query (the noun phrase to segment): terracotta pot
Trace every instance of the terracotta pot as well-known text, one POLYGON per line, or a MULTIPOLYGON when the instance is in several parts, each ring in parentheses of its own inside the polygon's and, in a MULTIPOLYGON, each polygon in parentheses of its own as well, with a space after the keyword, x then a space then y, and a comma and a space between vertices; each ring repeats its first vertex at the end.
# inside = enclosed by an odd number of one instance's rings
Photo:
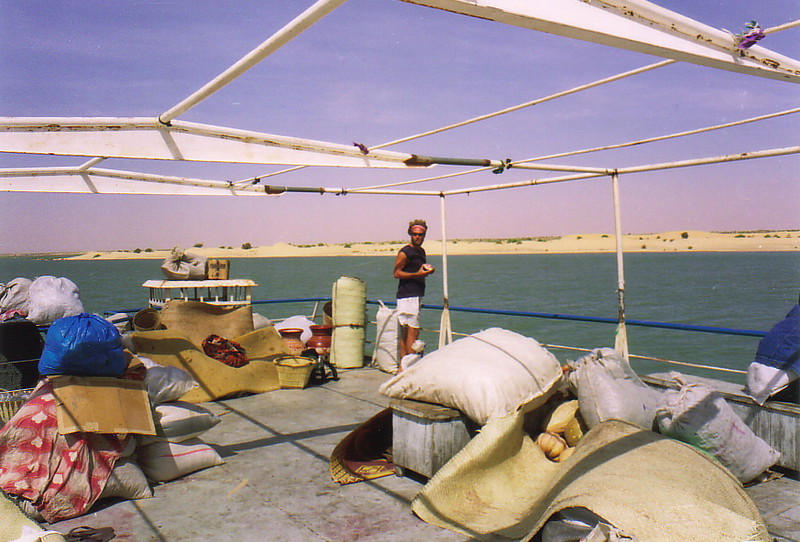
POLYGON ((310 328, 312 335, 306 343, 306 348, 314 348, 319 355, 329 355, 332 342, 333 325, 312 325, 310 328))
POLYGON ((304 330, 297 328, 280 329, 279 332, 288 350, 291 355, 300 355, 305 349, 305 343, 302 341, 301 336, 304 330))

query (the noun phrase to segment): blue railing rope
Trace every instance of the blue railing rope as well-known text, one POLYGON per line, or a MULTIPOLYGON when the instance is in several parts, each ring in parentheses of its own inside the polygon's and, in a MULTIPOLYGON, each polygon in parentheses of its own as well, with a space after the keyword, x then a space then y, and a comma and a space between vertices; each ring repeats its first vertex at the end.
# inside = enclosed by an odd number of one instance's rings
MULTIPOLYGON (((449 311, 522 317, 552 319, 594 323, 617 324, 617 319, 611 318, 553 313, 523 311, 450 306, 449 311)), ((765 331, 673 323, 631 319, 627 319, 626 325, 633 326, 719 334, 756 337, 763 337, 766 333, 765 331)), ((307 297, 305 298, 295 298, 260 300, 253 300, 252 305, 332 301, 330 297, 307 297)), ((444 310, 444 305, 422 304, 423 308, 438 310, 444 310)), ((367 300, 366 303, 370 305, 377 305, 382 302, 375 300, 367 300)), ((396 306, 395 301, 385 301, 385 306, 396 306)), ((137 312, 139 309, 120 311, 105 311, 108 312, 137 312)))

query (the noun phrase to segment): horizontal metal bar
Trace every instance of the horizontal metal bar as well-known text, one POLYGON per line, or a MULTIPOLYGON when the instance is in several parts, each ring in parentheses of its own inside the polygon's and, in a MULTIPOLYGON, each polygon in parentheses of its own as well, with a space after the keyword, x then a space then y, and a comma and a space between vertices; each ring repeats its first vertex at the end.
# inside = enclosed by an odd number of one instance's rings
MULTIPOLYGON (((452 311, 522 317, 528 317, 611 324, 616 325, 619 321, 614 318, 535 312, 476 308, 468 307, 449 306, 448 309, 452 311)), ((626 325, 633 326, 658 328, 678 330, 744 336, 763 337, 767 333, 763 331, 683 324, 641 320, 625 319, 626 325)), ((444 305, 422 304, 423 308, 443 310, 444 305)), ((393 302, 384 302, 388 306, 395 306, 393 302)), ((377 304, 377 302, 368 301, 368 303, 377 304)))

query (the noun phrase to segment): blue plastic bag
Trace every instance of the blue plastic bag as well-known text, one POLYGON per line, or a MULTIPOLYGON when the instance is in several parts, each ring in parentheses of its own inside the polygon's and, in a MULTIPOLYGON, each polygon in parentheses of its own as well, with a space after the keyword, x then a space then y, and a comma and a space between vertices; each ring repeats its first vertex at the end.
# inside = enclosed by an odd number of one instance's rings
POLYGON ((99 316, 83 313, 78 315, 61 318, 52 323, 46 335, 44 348, 39 363, 39 373, 44 376, 57 374, 91 376, 120 376, 126 371, 127 362, 122 346, 122 338, 116 327, 99 316))

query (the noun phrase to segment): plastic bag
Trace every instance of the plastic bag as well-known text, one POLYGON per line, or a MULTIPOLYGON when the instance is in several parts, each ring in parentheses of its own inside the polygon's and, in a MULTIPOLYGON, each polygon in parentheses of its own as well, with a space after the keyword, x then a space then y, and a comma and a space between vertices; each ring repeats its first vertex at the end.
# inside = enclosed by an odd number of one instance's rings
POLYGON ((187 252, 180 248, 175 247, 169 257, 164 260, 161 267, 162 274, 168 279, 173 280, 203 280, 207 278, 207 272, 206 268, 207 258, 202 256, 187 252))
POLYGON ((96 315, 83 313, 78 315, 60 318, 51 325, 46 335, 44 348, 39 363, 39 373, 43 375, 61 374, 91 376, 121 376, 127 369, 127 360, 122 347, 121 335, 113 324, 96 315))
POLYGON ((84 312, 84 307, 79 298, 80 290, 76 284, 67 278, 63 277, 57 278, 53 276, 39 276, 31 283, 28 293, 28 319, 39 325, 50 324, 60 318, 78 315, 84 312))
POLYGON ((7 284, 0 286, 0 311, 18 310, 27 315, 28 309, 29 299, 28 295, 30 286, 32 282, 29 278, 19 277, 8 282, 7 284))
POLYGON ((145 379, 148 395, 153 406, 172 401, 176 401, 191 390, 199 386, 198 382, 186 371, 178 367, 161 365, 146 357, 138 356, 139 359, 147 369, 145 379))

